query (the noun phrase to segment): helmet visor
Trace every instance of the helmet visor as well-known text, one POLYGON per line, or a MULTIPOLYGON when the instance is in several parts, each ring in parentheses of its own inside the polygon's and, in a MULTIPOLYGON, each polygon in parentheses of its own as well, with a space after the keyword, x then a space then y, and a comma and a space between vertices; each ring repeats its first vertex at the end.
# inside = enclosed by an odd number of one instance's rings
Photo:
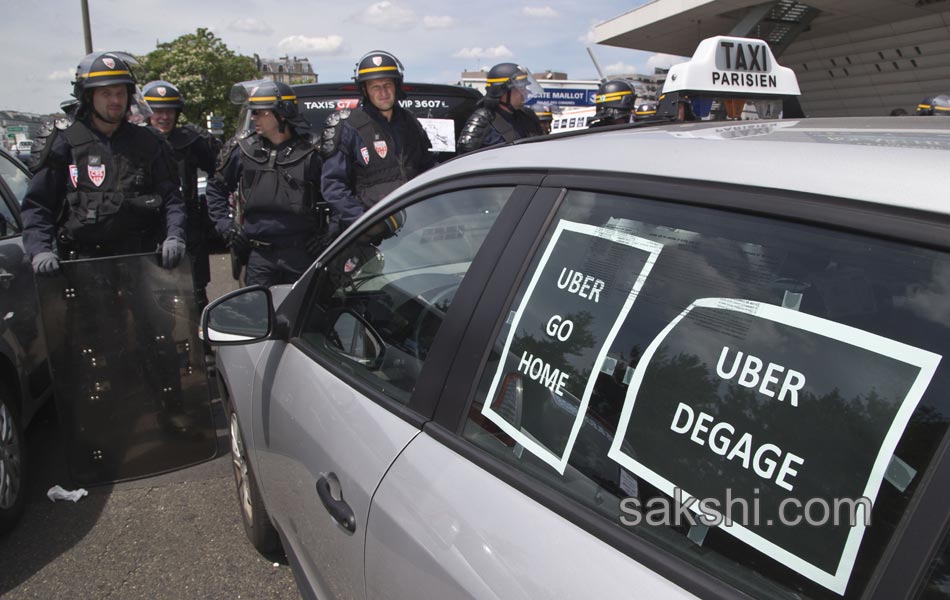
POLYGON ((237 105, 242 105, 246 103, 250 97, 252 90, 262 85, 269 84, 273 85, 272 80, 253 80, 251 81, 240 82, 233 85, 230 92, 229 97, 230 102, 237 105))
POLYGON ((518 68, 520 72, 512 76, 511 81, 511 86, 521 89, 525 96, 526 103, 535 97, 539 97, 543 95, 543 89, 528 68, 520 65, 518 68))
POLYGON ((130 103, 128 120, 132 123, 139 124, 144 124, 152 117, 153 113, 149 105, 145 100, 141 90, 137 87, 135 87, 130 103))

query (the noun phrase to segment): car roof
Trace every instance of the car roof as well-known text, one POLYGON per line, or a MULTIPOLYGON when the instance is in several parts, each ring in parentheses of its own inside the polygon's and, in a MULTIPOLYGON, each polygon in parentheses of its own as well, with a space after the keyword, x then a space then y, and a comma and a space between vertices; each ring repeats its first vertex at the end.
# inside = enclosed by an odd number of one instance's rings
POLYGON ((726 122, 700 122, 648 127, 611 128, 600 132, 576 132, 531 139, 458 157, 412 180, 400 190, 406 192, 442 179, 481 172, 527 171, 540 172, 576 171, 644 175, 734 184, 825 195, 950 215, 946 192, 950 187, 950 119, 942 117, 863 117, 843 118, 726 122))

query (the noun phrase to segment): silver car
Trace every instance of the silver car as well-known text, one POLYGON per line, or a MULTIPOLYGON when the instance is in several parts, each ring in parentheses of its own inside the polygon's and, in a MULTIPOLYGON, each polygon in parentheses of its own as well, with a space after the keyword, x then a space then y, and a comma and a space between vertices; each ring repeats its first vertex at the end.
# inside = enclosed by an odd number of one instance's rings
POLYGON ((558 136, 465 155, 418 177, 378 204, 332 245, 294 286, 240 289, 211 303, 203 317, 203 334, 218 347, 218 366, 228 408, 239 502, 249 539, 263 553, 283 546, 304 596, 362 598, 881 598, 950 596, 950 555, 947 547, 950 397, 950 162, 950 119, 924 117, 685 124, 558 136))

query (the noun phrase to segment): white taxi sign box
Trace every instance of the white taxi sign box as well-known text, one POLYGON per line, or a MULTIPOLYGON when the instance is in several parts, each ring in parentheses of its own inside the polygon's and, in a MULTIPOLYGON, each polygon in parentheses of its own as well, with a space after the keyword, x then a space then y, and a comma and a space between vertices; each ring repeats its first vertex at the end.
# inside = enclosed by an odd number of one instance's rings
POLYGON ((717 36, 701 41, 691 60, 671 67, 662 91, 663 95, 672 92, 698 92, 755 97, 772 96, 800 96, 800 89, 796 77, 791 68, 779 66, 768 46, 763 40, 722 36, 717 36))

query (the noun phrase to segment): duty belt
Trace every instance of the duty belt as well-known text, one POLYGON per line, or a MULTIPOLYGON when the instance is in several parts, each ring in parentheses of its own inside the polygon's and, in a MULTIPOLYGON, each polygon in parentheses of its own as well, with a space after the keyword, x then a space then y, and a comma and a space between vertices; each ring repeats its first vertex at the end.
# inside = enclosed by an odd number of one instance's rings
POLYGON ((301 236, 295 236, 294 238, 284 239, 277 241, 270 241, 250 238, 249 243, 251 247, 257 250, 267 250, 275 248, 290 248, 305 247, 306 243, 306 238, 301 236))

